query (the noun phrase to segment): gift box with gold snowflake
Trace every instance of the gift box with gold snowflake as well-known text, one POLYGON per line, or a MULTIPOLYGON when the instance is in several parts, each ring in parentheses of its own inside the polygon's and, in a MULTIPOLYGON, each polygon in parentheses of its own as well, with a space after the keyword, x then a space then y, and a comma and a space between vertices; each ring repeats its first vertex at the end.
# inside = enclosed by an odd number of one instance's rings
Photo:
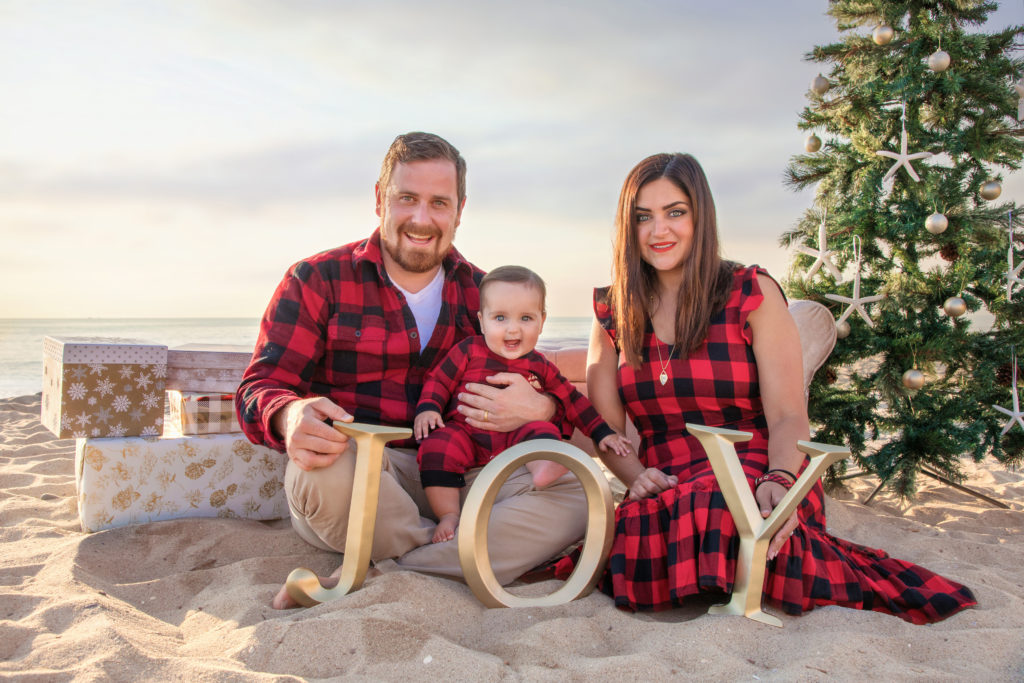
POLYGON ((168 346, 147 343, 136 340, 82 337, 48 337, 44 338, 43 386, 41 422, 59 438, 85 437, 158 436, 163 430, 168 346))

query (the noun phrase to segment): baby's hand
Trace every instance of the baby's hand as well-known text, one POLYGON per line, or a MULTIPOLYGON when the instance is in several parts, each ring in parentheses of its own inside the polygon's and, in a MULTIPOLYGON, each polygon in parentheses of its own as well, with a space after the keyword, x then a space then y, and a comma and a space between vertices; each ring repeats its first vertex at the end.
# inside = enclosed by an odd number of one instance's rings
POLYGON ((618 434, 613 434, 606 437, 599 442, 599 448, 604 451, 611 451, 622 457, 627 457, 633 454, 633 449, 631 444, 625 436, 618 434))
POLYGON ((417 440, 421 440, 427 437, 431 430, 444 426, 441 414, 436 411, 426 411, 416 416, 414 423, 414 435, 417 440))

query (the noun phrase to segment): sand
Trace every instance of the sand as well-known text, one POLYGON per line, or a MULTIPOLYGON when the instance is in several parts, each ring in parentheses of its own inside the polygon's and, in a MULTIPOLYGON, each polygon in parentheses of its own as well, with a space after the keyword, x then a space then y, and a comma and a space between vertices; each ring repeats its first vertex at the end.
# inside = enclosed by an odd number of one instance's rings
MULTIPOLYGON (((849 491, 828 500, 829 529, 838 536, 884 549, 969 585, 981 604, 938 624, 918 627, 884 614, 826 606, 799 617, 782 616, 781 630, 738 617, 707 616, 708 601, 656 615, 621 612, 599 593, 557 608, 486 609, 462 583, 403 571, 387 562, 360 590, 333 603, 281 612, 269 608, 271 598, 291 568, 304 565, 324 574, 337 567, 339 557, 305 545, 284 521, 266 523, 216 519, 186 519, 84 534, 78 526, 71 440, 56 440, 39 424, 39 395, 0 401, 0 675, 25 680, 240 680, 341 678, 359 680, 661 680, 676 677, 723 680, 1022 680, 1024 666, 1024 476, 993 463, 967 464, 967 484, 1011 504, 1012 510, 999 510, 956 490, 926 480, 913 506, 881 494, 868 508, 859 503, 872 488, 872 479, 854 480, 849 491)), ((551 580, 514 589, 529 596, 548 593, 559 584, 551 580)))

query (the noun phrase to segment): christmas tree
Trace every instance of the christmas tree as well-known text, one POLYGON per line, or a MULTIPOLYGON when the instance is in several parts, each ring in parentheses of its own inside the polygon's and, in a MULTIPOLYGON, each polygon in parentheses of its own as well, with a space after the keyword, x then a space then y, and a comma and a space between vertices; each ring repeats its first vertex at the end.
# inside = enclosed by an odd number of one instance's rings
MULTIPOLYGON (((791 158, 786 181, 795 189, 815 187, 815 198, 796 228, 783 236, 782 245, 799 249, 785 285, 790 297, 817 300, 834 310, 840 340, 811 388, 809 406, 814 441, 850 444, 857 465, 876 474, 902 497, 912 497, 922 471, 961 480, 960 457, 968 454, 976 460, 991 456, 1004 463, 1024 462, 1024 421, 1016 421, 1014 352, 1024 358, 1024 274, 1017 266, 1024 261, 1024 222, 1000 189, 1004 172, 1020 168, 1024 149, 1024 124, 1018 121, 1024 64, 1020 56, 1024 25, 986 34, 980 28, 997 4, 970 0, 833 0, 828 7, 842 40, 815 48, 805 58, 823 65, 808 94, 809 104, 801 113, 799 127, 807 132, 806 153, 791 158)), ((830 485, 845 471, 845 463, 830 471, 830 485)))

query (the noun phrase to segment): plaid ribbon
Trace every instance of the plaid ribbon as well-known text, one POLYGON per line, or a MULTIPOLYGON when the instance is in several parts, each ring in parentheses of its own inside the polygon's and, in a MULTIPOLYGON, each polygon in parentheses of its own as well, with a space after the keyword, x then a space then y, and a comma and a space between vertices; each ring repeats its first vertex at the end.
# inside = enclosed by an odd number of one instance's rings
POLYGON ((169 391, 169 400, 172 410, 172 421, 178 425, 183 435, 234 433, 242 431, 237 419, 233 394, 206 394, 169 391))

